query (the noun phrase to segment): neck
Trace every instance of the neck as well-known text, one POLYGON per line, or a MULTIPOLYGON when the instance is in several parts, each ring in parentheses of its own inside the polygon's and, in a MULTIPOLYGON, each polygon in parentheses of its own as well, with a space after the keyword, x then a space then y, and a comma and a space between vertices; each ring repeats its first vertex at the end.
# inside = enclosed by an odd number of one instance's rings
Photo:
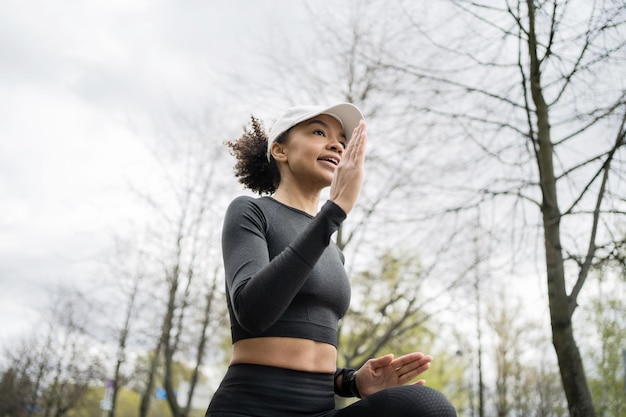
POLYGON ((321 190, 307 192, 296 187, 290 187, 286 184, 284 185, 281 183, 273 195, 273 198, 280 202, 289 206, 303 211, 313 216, 317 214, 319 205, 321 190))

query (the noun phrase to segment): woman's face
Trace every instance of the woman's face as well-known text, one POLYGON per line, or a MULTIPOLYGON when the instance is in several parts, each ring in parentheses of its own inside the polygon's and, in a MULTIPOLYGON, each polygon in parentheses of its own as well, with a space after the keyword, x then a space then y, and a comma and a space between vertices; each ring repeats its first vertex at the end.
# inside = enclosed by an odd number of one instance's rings
POLYGON ((281 169, 281 181, 290 178, 303 185, 325 188, 331 184, 336 168, 340 161, 347 143, 343 129, 339 121, 328 115, 320 115, 295 126, 289 131, 287 141, 280 145, 280 153, 274 155, 281 169))

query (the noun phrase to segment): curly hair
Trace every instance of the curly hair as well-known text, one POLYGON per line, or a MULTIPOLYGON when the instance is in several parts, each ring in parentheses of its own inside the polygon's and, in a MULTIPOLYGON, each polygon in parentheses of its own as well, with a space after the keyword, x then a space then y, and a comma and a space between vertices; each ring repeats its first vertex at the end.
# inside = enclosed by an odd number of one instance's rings
MULTIPOLYGON (((244 132, 241 137, 232 141, 224 142, 230 149, 230 153, 235 157, 237 161, 234 167, 235 176, 237 177, 239 182, 249 189, 259 194, 270 194, 274 192, 280 183, 280 174, 275 160, 270 155, 269 162, 267 156, 268 142, 268 138, 262 122, 253 116, 251 116, 251 121, 243 127, 244 132)), ((278 144, 286 141, 287 131, 275 140, 278 144)))

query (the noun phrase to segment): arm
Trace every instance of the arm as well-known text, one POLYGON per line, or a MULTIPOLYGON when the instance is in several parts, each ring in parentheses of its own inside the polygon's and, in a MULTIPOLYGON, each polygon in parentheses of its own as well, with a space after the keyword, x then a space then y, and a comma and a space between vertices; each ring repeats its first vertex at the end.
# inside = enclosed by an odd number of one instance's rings
POLYGON ((316 262, 330 242, 330 237, 337 229, 346 216, 345 212, 333 202, 327 201, 318 214, 303 232, 298 235, 280 254, 270 261, 265 234, 265 218, 251 198, 241 198, 234 201, 229 208, 225 217, 222 241, 227 287, 234 313, 240 325, 252 333, 261 333, 274 324, 284 312, 303 285, 316 262))

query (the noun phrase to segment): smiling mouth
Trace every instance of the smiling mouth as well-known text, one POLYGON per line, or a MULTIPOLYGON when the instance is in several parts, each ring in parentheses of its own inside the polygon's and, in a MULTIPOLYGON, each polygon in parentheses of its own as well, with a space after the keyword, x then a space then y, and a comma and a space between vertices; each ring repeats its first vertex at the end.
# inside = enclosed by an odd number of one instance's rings
POLYGON ((340 163, 339 162, 337 159, 331 158, 320 158, 317 160, 324 161, 328 162, 336 166, 340 163))

